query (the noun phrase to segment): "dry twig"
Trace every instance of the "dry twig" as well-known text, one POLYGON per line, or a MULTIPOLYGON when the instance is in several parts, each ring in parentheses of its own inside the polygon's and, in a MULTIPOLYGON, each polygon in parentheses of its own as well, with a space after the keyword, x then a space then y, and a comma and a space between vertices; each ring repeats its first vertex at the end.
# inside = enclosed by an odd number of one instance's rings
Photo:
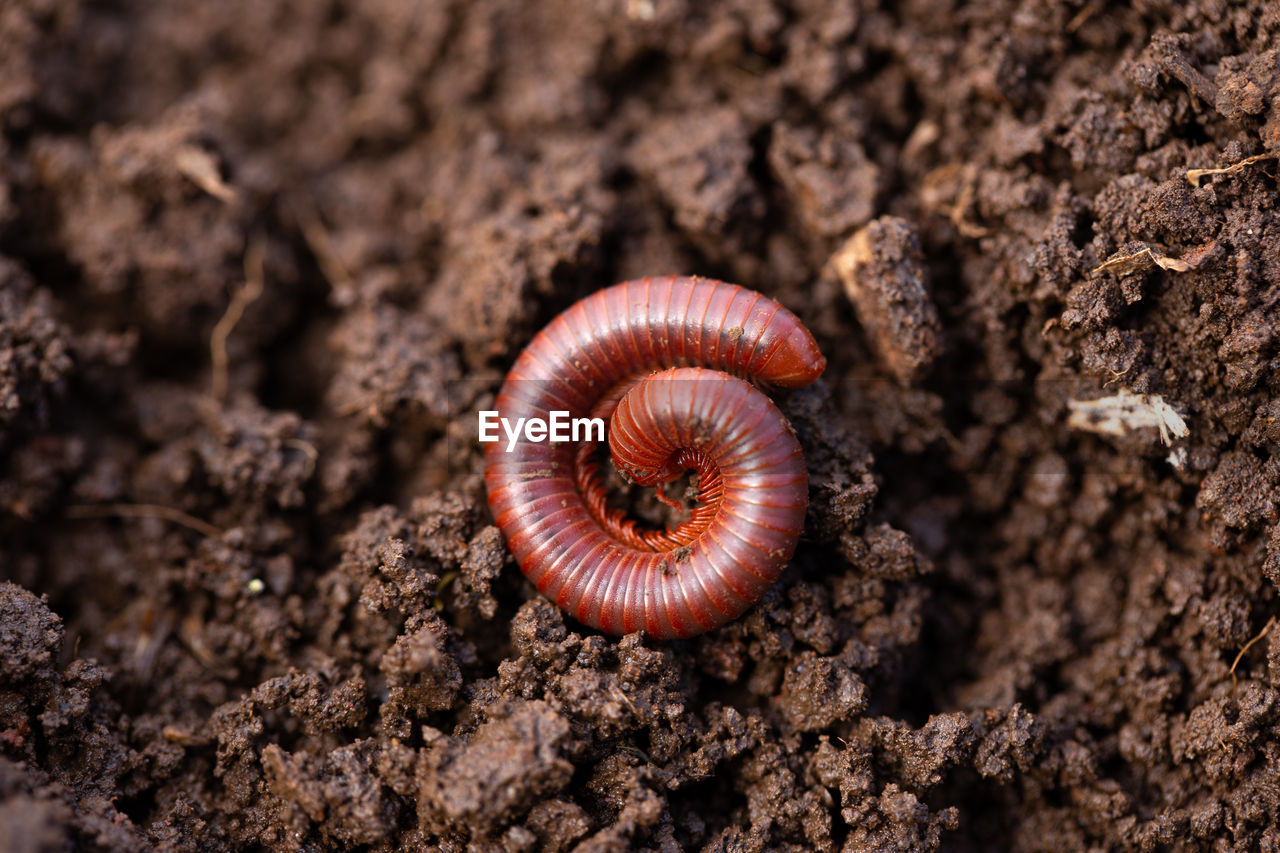
POLYGON ((298 204, 296 212, 302 231, 303 237, 316 260, 321 272, 333 288, 351 288, 354 278, 334 246, 331 238, 316 212, 308 204, 298 204))
POLYGON ((1186 172, 1187 180, 1194 186, 1199 187, 1201 179, 1207 176, 1235 173, 1255 163, 1262 161, 1280 159, 1280 153, 1266 153, 1252 156, 1226 167, 1205 169, 1191 169, 1186 172))
POLYGON ((68 506, 65 517, 86 519, 93 518, 145 518, 165 520, 194 530, 208 537, 217 537, 222 535, 223 531, 215 526, 175 508, 162 505, 118 503, 107 504, 81 504, 68 506))
POLYGON ((1268 620, 1259 634, 1254 637, 1247 643, 1242 648, 1234 660, 1230 669, 1234 690, 1237 683, 1237 679, 1235 673, 1238 665, 1248 650, 1267 635, 1276 622, 1276 616, 1271 616, 1268 620))
POLYGON ((234 294, 223 316, 215 326, 211 335, 210 343, 212 374, 212 394, 215 400, 221 402, 225 400, 228 383, 228 366, 227 339, 244 314, 247 307, 261 296, 265 286, 264 275, 265 239, 256 234, 250 241, 244 256, 245 284, 234 294))

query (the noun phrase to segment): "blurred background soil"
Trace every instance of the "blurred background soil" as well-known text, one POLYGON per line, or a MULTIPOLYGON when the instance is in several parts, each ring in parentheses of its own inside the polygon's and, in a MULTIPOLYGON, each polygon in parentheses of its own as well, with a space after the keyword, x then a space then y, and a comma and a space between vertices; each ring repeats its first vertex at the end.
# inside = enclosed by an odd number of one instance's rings
POLYGON ((225 0, 4 0, 0 27, 0 848, 16 851, 436 849, 442 851, 1276 849, 1280 844, 1280 630, 1269 631, 1280 577, 1280 212, 1280 6, 1273 2, 817 0, 225 0), (518 349, 556 312, 607 283, 662 272, 720 276, 775 296, 810 323, 831 363, 822 383, 784 398, 813 474, 809 530, 784 577, 744 619, 689 642, 597 636, 541 600, 511 563, 484 502, 474 424, 518 349))

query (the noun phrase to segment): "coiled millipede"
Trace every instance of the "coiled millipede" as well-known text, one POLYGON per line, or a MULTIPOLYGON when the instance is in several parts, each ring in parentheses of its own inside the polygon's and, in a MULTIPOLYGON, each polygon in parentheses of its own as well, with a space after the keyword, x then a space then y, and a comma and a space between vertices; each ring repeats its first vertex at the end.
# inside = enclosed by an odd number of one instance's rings
POLYGON ((619 510, 609 508, 595 462, 595 443, 565 444, 520 439, 510 446, 487 444, 485 482, 493 515, 521 569, 543 594, 583 623, 612 634, 642 631, 657 639, 693 636, 737 618, 775 581, 794 553, 807 506, 807 473, 799 441, 775 404, 742 376, 769 385, 794 388, 813 383, 826 367, 813 337, 796 316, 774 300, 737 285, 700 278, 670 277, 623 282, 576 302, 539 332, 514 363, 499 393, 496 406, 504 418, 547 418, 552 411, 610 419, 607 441, 619 472, 638 484, 660 486, 692 468, 699 473, 698 502, 687 521, 663 531, 641 530, 619 510))

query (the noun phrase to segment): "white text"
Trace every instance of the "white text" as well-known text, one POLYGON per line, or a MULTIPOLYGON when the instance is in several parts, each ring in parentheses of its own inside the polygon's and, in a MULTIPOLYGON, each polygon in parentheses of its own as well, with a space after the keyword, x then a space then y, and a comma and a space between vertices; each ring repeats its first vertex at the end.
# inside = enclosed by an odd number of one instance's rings
POLYGON ((537 418, 517 418, 513 424, 511 419, 500 417, 497 411, 479 411, 479 442, 484 443, 500 442, 499 426, 507 439, 507 452, 512 452, 522 436, 524 440, 536 443, 545 441, 558 442, 605 441, 605 421, 601 418, 571 418, 568 411, 550 411, 549 419, 537 418))

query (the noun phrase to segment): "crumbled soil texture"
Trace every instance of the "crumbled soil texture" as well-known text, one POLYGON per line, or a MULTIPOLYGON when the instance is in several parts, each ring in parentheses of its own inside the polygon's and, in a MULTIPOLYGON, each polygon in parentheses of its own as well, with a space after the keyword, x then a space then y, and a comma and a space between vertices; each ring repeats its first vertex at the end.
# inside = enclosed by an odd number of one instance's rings
MULTIPOLYGON (((1280 6, 1269 0, 1172 2, 696 0, 319 0, 188 2, 13 0, 0 5, 0 848, 13 851, 126 850, 625 851, 1276 849, 1280 842, 1280 629, 1270 631, 1280 582, 1280 6), (513 566, 484 501, 475 423, 516 352, 555 313, 606 283, 667 272, 736 280, 778 298, 811 324, 831 364, 821 384, 780 398, 803 443, 812 478, 808 530, 783 578, 745 618, 689 642, 601 637, 544 602, 513 566)), ((635 492, 634 510, 657 520, 651 495, 635 492)))

